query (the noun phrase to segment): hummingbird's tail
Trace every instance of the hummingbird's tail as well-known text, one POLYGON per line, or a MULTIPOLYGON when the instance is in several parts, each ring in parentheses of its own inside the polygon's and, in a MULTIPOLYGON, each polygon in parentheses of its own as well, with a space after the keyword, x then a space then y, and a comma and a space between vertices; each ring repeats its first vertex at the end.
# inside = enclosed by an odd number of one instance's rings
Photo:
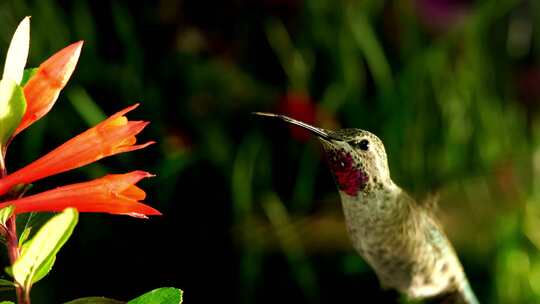
POLYGON ((476 296, 472 290, 468 281, 466 281, 463 288, 462 287, 461 293, 465 304, 479 304, 479 302, 476 296))
POLYGON ((471 288, 467 280, 458 289, 451 291, 435 297, 425 302, 431 304, 479 304, 479 302, 471 288))

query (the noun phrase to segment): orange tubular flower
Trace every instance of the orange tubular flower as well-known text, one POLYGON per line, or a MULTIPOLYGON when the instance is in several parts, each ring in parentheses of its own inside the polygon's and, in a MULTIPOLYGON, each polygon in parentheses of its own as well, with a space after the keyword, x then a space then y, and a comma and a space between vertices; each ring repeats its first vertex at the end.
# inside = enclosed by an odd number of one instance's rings
POLYGON ((102 158, 116 154, 135 150, 143 148, 153 143, 152 141, 139 145, 135 145, 136 141, 136 135, 144 129, 148 122, 144 121, 129 121, 124 115, 138 106, 138 103, 113 115, 92 128, 76 136, 34 162, 0 180, 0 195, 4 194, 17 184, 27 184, 40 179, 86 165, 102 158))
POLYGON ((21 122, 13 135, 14 136, 48 113, 54 104, 60 92, 67 83, 77 64, 83 43, 83 41, 79 41, 68 46, 56 53, 40 65, 35 75, 28 81, 24 87, 24 93, 27 104, 27 108, 21 122))
POLYGON ((34 195, 11 201, 8 201, 0 204, 0 209, 11 205, 15 206, 15 214, 21 213, 49 211, 55 212, 63 210, 70 207, 76 208, 79 212, 103 212, 114 214, 127 215, 140 218, 146 218, 146 215, 161 215, 160 212, 140 202, 146 195, 144 191, 134 185, 143 178, 154 176, 144 171, 134 171, 129 173, 109 175, 91 181, 64 186, 34 195))

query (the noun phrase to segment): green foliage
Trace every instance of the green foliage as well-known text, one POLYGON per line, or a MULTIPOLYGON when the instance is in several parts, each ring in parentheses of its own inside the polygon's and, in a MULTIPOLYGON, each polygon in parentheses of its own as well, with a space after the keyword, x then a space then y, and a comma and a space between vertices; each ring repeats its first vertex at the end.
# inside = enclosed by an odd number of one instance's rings
POLYGON ((3 148, 19 124, 26 110, 26 103, 22 87, 12 80, 8 78, 0 79, 0 144, 3 148))
POLYGON ((10 217, 11 217, 15 208, 14 206, 10 206, 0 209, 0 225, 6 226, 6 223, 9 218, 10 217))
POLYGON ((124 302, 115 300, 102 297, 85 297, 87 298, 82 298, 63 303, 66 304, 121 304, 126 302, 124 302))
POLYGON ((32 213, 19 214, 17 217, 17 233, 19 236, 19 243, 23 244, 29 239, 33 237, 40 229, 44 225, 56 214, 48 212, 30 212, 32 213))
POLYGON ((10 79, 16 83, 21 84, 29 50, 30 34, 30 18, 28 16, 22 20, 14 34, 7 52, 2 79, 10 79))
POLYGON ((80 116, 84 119, 88 126, 93 126, 104 120, 107 117, 103 111, 88 94, 83 88, 78 87, 67 91, 67 96, 70 101, 80 116))
POLYGON ((71 235, 78 219, 78 212, 74 209, 68 208, 48 221, 37 233, 32 239, 23 244, 20 256, 12 267, 12 272, 14 279, 28 291, 32 284, 38 281, 46 275, 51 269, 57 253, 71 235))
POLYGON ((146 293, 126 303, 126 302, 119 301, 102 297, 90 297, 82 298, 70 301, 63 304, 119 304, 123 303, 130 304, 181 304, 183 292, 179 289, 168 287, 162 287, 164 288, 159 288, 146 293))
MULTIPOLYGON (((455 1, 457 6, 437 7, 451 18, 435 18, 426 3, 446 1, 290 1, 291 5, 272 6, 273 1, 243 7, 237 2, 228 4, 225 14, 208 14, 207 8, 193 13, 194 2, 163 1, 160 5, 120 3, 94 5, 91 1, 79 0, 64 6, 52 0, 34 1, 13 1, 5 6, 5 28, 13 29, 21 16, 32 13, 33 28, 31 63, 36 64, 52 52, 79 38, 86 40, 78 71, 50 115, 21 135, 19 151, 12 153, 28 163, 61 141, 101 119, 102 112, 109 113, 137 100, 142 102, 138 116, 151 121, 149 138, 159 141, 149 156, 126 157, 83 168, 77 173, 87 177, 136 164, 159 175, 150 184, 149 199, 174 212, 163 219, 181 240, 194 236, 192 231, 213 231, 195 235, 204 244, 187 248, 166 265, 193 259, 202 265, 212 264, 203 253, 212 253, 211 257, 239 255, 231 259, 240 270, 237 281, 225 282, 239 288, 230 292, 235 303, 254 303, 275 293, 304 303, 314 301, 311 289, 321 288, 321 302, 335 301, 337 295, 358 295, 360 289, 348 288, 369 281, 370 286, 379 286, 372 272, 354 253, 346 236, 335 187, 315 143, 298 142, 286 129, 249 117, 248 112, 264 110, 281 111, 285 94, 298 90, 306 94, 317 113, 314 123, 325 128, 358 127, 377 133, 385 144, 394 181, 419 198, 432 191, 441 192, 440 216, 464 264, 466 271, 483 303, 537 303, 540 298, 540 203, 538 85, 540 2, 511 0, 495 1, 455 1), (266 278, 287 278, 286 289, 266 278), (197 207, 211 205, 208 220, 197 207), (110 12, 106 17, 96 11, 110 12)), ((107 225, 87 225, 85 234, 80 233, 81 255, 93 256, 86 244, 108 238, 112 234, 107 225)), ((139 242, 144 231, 121 236, 139 242)), ((380 289, 366 287, 360 291, 380 296, 380 289)), ((56 303, 54 294, 46 293, 42 301, 56 303)), ((10 40, 12 32, 0 30, 4 42, 10 40)), ((39 225, 25 232, 21 240, 39 230, 39 225)), ((199 275, 186 269, 182 277, 199 275)), ((140 248, 139 255, 156 250, 140 248)), ((155 241, 168 246, 169 238, 155 241)), ((287 114, 301 115, 302 111, 287 114)))
POLYGON ((0 81, 0 146, 3 150, 9 139, 21 120, 26 110, 26 103, 23 91, 20 85, 23 75, 29 49, 29 19, 27 16, 20 24, 12 38, 6 57, 2 78, 0 81))
POLYGON ((15 284, 12 282, 4 279, 0 279, 0 291, 13 291, 11 290, 15 289, 15 284))
POLYGON ((29 69, 25 69, 23 75, 22 79, 20 83, 21 86, 24 86, 28 81, 31 78, 37 73, 38 69, 39 68, 27 68, 29 69))
POLYGON ((266 25, 265 29, 268 40, 273 49, 280 60, 281 65, 287 76, 292 90, 306 90, 311 67, 303 54, 299 50, 295 48, 283 23, 277 20, 270 20, 266 25))
POLYGON ((183 292, 179 289, 168 287, 162 287, 164 288, 159 288, 151 291, 140 296, 128 302, 128 304, 181 304, 183 299, 182 298, 183 292))
POLYGON ((0 286, 4 287, 8 286, 13 287, 14 285, 14 283, 10 281, 4 279, 0 279, 0 286))

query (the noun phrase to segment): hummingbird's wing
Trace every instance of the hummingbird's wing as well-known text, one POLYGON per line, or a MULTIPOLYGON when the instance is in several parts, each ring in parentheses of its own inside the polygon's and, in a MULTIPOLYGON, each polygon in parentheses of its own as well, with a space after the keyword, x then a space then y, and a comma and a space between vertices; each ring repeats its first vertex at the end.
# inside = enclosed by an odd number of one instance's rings
POLYGON ((440 199, 440 192, 436 191, 438 192, 432 192, 427 194, 423 200, 421 201, 421 205, 427 209, 431 211, 436 212, 438 209, 438 203, 440 199))

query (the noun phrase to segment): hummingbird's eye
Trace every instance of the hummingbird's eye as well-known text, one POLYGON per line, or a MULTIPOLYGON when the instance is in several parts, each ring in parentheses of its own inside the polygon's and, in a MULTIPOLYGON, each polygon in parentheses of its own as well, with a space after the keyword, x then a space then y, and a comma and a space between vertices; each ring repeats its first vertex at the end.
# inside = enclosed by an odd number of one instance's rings
POLYGON ((352 144, 353 146, 358 148, 364 151, 367 151, 369 148, 369 141, 366 139, 364 139, 358 142, 355 142, 352 144))

